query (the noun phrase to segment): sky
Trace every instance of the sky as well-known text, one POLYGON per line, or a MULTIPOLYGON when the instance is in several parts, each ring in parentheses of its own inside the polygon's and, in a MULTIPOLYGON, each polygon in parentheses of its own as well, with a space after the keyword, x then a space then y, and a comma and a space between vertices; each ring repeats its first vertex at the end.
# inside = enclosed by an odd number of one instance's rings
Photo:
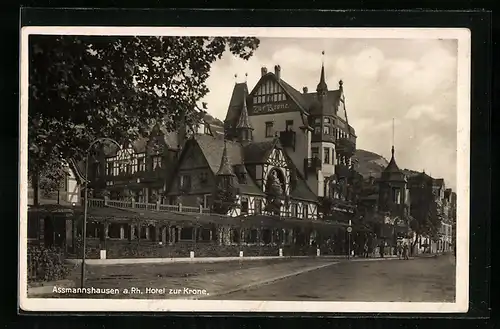
POLYGON ((277 64, 281 66, 281 78, 301 92, 304 85, 311 91, 315 90, 318 83, 322 60, 324 61, 326 80, 329 90, 338 89, 338 81, 342 79, 346 101, 346 107, 349 124, 357 131, 357 148, 377 153, 389 160, 391 156, 392 128, 394 118, 394 141, 396 162, 401 169, 423 170, 434 178, 444 178, 446 187, 456 189, 457 137, 457 39, 331 39, 260 38, 261 42, 253 57, 246 61, 226 53, 222 59, 213 64, 207 84, 211 92, 203 99, 208 104, 208 113, 219 119, 224 120, 234 84, 246 80, 251 91, 259 79, 263 65, 271 72, 277 64))

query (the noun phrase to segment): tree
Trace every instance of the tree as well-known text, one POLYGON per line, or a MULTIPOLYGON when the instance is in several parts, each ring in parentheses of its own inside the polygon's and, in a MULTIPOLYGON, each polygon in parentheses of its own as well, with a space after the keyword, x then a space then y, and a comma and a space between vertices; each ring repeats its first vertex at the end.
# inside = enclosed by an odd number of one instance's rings
POLYGON ((212 64, 227 51, 244 59, 250 58, 258 47, 260 41, 255 38, 215 37, 151 37, 61 36, 31 35, 29 42, 30 49, 28 141, 28 168, 34 189, 39 189, 38 178, 45 173, 57 180, 62 172, 64 159, 82 160, 90 142, 99 137, 112 138, 120 142, 126 142, 148 134, 153 123, 161 123, 169 131, 177 131, 181 124, 191 125, 198 123, 207 105, 198 103, 209 92, 206 83, 212 64))
POLYGON ((419 188, 413 190, 411 196, 412 203, 411 206, 411 215, 412 219, 410 223, 410 227, 414 233, 415 238, 412 247, 412 251, 421 236, 425 236, 433 238, 437 237, 441 223, 441 219, 438 213, 438 208, 432 190, 432 185, 423 183, 419 188))
POLYGON ((237 201, 237 197, 236 192, 234 188, 225 188, 217 187, 214 196, 212 203, 212 211, 218 214, 226 215, 231 210, 238 206, 237 201))

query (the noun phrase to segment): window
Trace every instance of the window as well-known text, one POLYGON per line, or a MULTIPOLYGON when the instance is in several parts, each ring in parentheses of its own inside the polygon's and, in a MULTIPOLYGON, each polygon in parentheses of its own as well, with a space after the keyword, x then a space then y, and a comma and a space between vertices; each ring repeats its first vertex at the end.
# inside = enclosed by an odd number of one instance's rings
POLYGON ((317 126, 315 126, 314 129, 314 134, 321 134, 321 126, 319 125, 317 126))
POLYGON ((402 203, 401 202, 401 196, 400 189, 398 188, 393 188, 392 191, 392 195, 393 203, 398 204, 402 203))
POLYGON ((180 189, 183 190, 189 190, 191 187, 191 177, 188 175, 181 175, 180 178, 180 189))
POLYGON ((241 203, 241 213, 243 214, 247 214, 249 210, 249 202, 247 198, 242 198, 241 203))
POLYGON ((312 149, 311 147, 311 157, 314 158, 319 158, 319 149, 317 147, 313 147, 312 149))
POLYGON ((256 214, 260 214, 262 210, 262 200, 258 199, 254 201, 255 206, 253 207, 255 207, 254 212, 256 214))
POLYGON ((330 135, 330 127, 328 126, 323 126, 323 134, 326 135, 330 135))
POLYGON ((106 175, 111 176, 113 176, 113 162, 107 162, 106 165, 106 175))
POLYGON ((252 230, 246 232, 246 236, 245 239, 247 243, 257 243, 258 239, 258 232, 256 229, 252 229, 252 230))
POLYGON ((130 173, 133 174, 137 172, 138 170, 138 159, 136 158, 135 157, 132 161, 130 169, 130 173))
POLYGON ((143 158, 138 158, 137 161, 138 171, 142 172, 145 171, 145 159, 143 158))
POLYGON ((265 125, 266 125, 265 136, 266 137, 273 137, 274 135, 273 122, 266 122, 265 125))
POLYGON ((208 179, 208 174, 205 172, 201 173, 200 173, 199 177, 200 185, 203 186, 207 185, 208 179))
POLYGON ((292 131, 293 129, 293 120, 287 120, 286 122, 286 126, 285 131, 292 131))
POLYGON ((194 230, 192 227, 183 227, 185 228, 181 228, 180 240, 193 240, 193 236, 194 230))
POLYGON ((108 227, 108 238, 115 239, 120 239, 121 237, 121 225, 116 223, 110 223, 108 227))
POLYGON ((291 209, 291 216, 293 217, 297 217, 298 211, 298 204, 292 204, 291 209))
POLYGON ((306 219, 308 218, 308 206, 309 205, 305 204, 303 206, 303 218, 306 219))
POLYGON ((240 184, 246 184, 247 182, 247 177, 246 172, 243 171, 238 173, 238 180, 240 184))
POLYGON ((330 124, 331 120, 330 122, 330 118, 324 118, 323 122, 327 124, 330 124))
POLYGON ((162 161, 160 160, 162 160, 161 156, 153 156, 152 158, 153 164, 153 168, 152 166, 153 170, 154 170, 161 167, 162 165, 162 161))
POLYGON ((211 233, 211 229, 209 228, 201 228, 200 237, 199 235, 199 240, 204 241, 210 241, 211 233))
POLYGON ((316 118, 314 121, 315 124, 320 125, 321 123, 321 118, 316 118))
POLYGON ((269 229, 263 229, 262 234, 262 241, 266 244, 270 244, 271 242, 272 231, 269 229))
POLYGON ((324 162, 325 164, 329 164, 330 162, 330 148, 325 148, 323 149, 324 153, 324 162))
POLYGON ((240 241, 240 231, 237 229, 232 229, 231 235, 232 239, 232 242, 235 243, 239 243, 240 241))

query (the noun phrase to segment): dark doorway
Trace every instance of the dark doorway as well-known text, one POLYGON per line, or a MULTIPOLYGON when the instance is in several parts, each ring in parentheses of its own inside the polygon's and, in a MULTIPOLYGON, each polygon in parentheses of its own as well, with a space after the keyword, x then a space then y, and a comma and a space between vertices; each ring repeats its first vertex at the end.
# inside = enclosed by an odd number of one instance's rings
POLYGON ((49 248, 53 247, 57 248, 61 248, 65 245, 66 235, 66 218, 49 217, 44 218, 44 242, 45 246, 49 248))

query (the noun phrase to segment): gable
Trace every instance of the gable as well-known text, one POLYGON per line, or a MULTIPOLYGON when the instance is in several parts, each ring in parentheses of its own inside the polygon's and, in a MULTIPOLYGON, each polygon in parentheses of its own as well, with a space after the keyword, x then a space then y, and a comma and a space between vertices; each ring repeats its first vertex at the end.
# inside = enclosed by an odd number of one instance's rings
POLYGON ((269 154, 266 162, 270 165, 278 167, 287 168, 288 166, 284 153, 282 149, 274 148, 273 148, 269 154))
POLYGON ((254 115, 274 113, 297 111, 301 110, 299 105, 290 94, 276 78, 273 74, 266 75, 259 81, 250 94, 248 102, 249 106, 249 115, 254 115))
POLYGON ((201 149, 197 143, 193 143, 188 147, 180 160, 179 169, 183 170, 187 170, 206 167, 210 167, 201 149))

